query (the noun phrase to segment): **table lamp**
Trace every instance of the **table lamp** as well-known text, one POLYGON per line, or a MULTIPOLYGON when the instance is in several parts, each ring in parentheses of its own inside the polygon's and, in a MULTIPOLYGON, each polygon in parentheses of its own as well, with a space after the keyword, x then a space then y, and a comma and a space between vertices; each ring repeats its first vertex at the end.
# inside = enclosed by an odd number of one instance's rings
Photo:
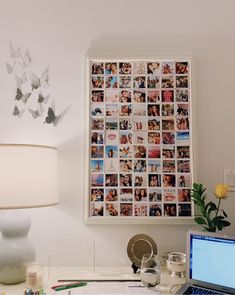
POLYGON ((2 215, 0 221, 0 228, 2 235, 2 240, 0 243, 0 283, 9 284, 13 284, 23 282, 26 276, 26 268, 27 264, 35 260, 35 253, 34 248, 27 237, 30 226, 30 219, 19 209, 41 207, 58 204, 58 190, 57 149, 49 146, 24 144, 0 144, 0 214, 2 215), (3 209, 16 209, 14 210, 1 210, 3 209))

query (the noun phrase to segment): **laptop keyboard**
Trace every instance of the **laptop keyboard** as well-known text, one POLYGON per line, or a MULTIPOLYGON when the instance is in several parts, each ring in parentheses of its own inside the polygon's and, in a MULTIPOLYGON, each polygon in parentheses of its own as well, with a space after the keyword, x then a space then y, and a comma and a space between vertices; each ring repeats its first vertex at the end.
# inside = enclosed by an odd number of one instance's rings
POLYGON ((225 294, 216 291, 205 289, 197 287, 193 287, 191 286, 182 294, 189 295, 198 295, 198 294, 202 295, 206 294, 204 295, 223 295, 225 294))

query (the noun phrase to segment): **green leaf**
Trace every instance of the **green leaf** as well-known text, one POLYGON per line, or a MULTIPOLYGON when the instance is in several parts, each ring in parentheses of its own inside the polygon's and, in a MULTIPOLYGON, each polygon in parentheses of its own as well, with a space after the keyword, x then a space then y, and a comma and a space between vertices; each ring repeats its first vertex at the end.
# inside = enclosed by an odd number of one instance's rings
POLYGON ((222 209, 223 215, 227 218, 228 217, 225 211, 223 210, 222 209))
POLYGON ((205 217, 198 217, 194 218, 194 219, 197 224, 207 224, 205 219, 203 218, 205 217))
POLYGON ((222 221, 224 227, 232 225, 231 224, 229 221, 223 220, 222 221))

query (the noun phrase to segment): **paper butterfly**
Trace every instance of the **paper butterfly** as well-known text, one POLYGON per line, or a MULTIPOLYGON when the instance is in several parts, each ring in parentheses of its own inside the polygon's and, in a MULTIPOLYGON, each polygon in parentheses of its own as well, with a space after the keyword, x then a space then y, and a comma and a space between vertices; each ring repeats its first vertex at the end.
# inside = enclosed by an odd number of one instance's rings
POLYGON ((20 119, 21 117, 25 111, 24 109, 20 110, 19 109, 17 106, 14 106, 14 109, 12 115, 14 116, 18 116, 20 119))
POLYGON ((26 92, 28 93, 23 94, 20 88, 17 88, 16 93, 15 99, 18 101, 21 101, 26 104, 28 99, 31 95, 31 92, 26 92))
POLYGON ((65 114, 68 110, 70 106, 63 110, 60 114, 56 116, 55 114, 54 107, 52 106, 48 108, 47 117, 45 119, 44 123, 51 124, 53 124, 55 126, 59 124, 63 118, 65 114))
POLYGON ((38 119, 36 118, 41 117, 44 111, 44 110, 41 104, 39 104, 39 108, 35 110, 31 109, 28 109, 28 110, 31 114, 33 118, 34 119, 38 119))
POLYGON ((38 78, 35 74, 31 72, 30 77, 31 82, 32 90, 37 89, 41 87, 45 88, 49 86, 49 68, 48 66, 42 74, 40 78, 38 78))

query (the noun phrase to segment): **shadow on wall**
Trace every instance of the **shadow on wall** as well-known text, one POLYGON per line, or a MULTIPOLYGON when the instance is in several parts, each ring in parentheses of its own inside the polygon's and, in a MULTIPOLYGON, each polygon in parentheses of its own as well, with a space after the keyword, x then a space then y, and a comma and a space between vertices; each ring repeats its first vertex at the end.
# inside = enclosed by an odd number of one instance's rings
POLYGON ((82 134, 58 146, 59 154, 59 181, 60 203, 58 209, 62 211, 72 217, 76 219, 82 220, 83 218, 84 199, 83 195, 85 179, 84 166, 85 166, 84 149, 84 141, 83 134, 82 134))

